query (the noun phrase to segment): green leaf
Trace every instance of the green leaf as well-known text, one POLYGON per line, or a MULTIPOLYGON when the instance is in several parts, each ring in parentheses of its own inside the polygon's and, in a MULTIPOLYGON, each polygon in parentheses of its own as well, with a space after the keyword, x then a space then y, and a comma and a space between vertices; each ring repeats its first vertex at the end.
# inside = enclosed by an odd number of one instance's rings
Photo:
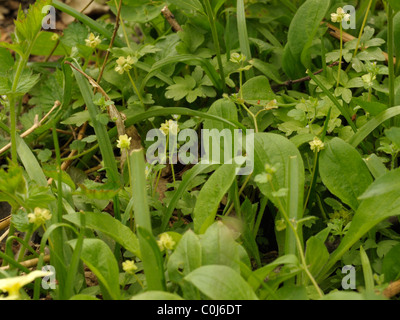
POLYGON ((349 144, 338 138, 334 138, 325 145, 325 149, 321 151, 320 157, 319 170, 322 181, 332 194, 336 195, 338 197, 344 202, 350 206, 353 210, 357 210, 359 203, 358 197, 363 193, 372 182, 373 180, 369 171, 359 152, 349 144))
POLYGON ((84 111, 74 113, 74 114, 65 120, 64 119, 61 123, 63 124, 70 125, 75 125, 78 127, 79 127, 86 122, 90 120, 90 115, 88 110, 84 110, 84 111))
MULTIPOLYGON (((102 292, 105 299, 110 298, 117 301, 120 297, 119 276, 119 270, 117 262, 110 248, 102 240, 96 239, 84 239, 81 255, 81 259, 97 277, 102 286, 102 292)), ((76 239, 68 241, 68 242, 72 248, 75 248, 77 241, 76 239)))
MULTIPOLYGON (((295 145, 288 139, 277 134, 269 133, 256 133, 254 139, 254 177, 257 177, 257 175, 265 173, 265 165, 267 164, 275 168, 276 170, 272 177, 273 190, 269 182, 262 183, 258 182, 257 185, 262 193, 274 203, 276 207, 279 207, 276 197, 273 196, 273 192, 287 187, 287 183, 289 178, 289 172, 288 167, 290 157, 296 157, 300 160, 301 156, 295 145)), ((302 161, 298 161, 297 177, 299 194, 298 199, 298 204, 301 209, 302 206, 303 193, 304 183, 304 166, 302 161)), ((281 199, 284 206, 286 206, 286 199, 281 199)))
POLYGON ((400 11, 400 5, 399 1, 395 0, 388 0, 389 3, 392 8, 396 11, 400 11))
POLYGON ((174 99, 174 101, 177 101, 182 99, 186 97, 186 100, 190 103, 196 100, 197 96, 195 95, 191 95, 191 94, 194 90, 196 86, 196 82, 193 77, 189 75, 185 75, 185 77, 179 77, 177 76, 173 78, 175 84, 168 87, 166 93, 165 92, 165 97, 169 99, 174 99))
POLYGON ((183 278, 185 276, 202 265, 202 254, 200 241, 197 237, 192 230, 188 230, 182 237, 174 251, 169 258, 167 266, 169 278, 172 281, 176 283, 180 282, 183 278))
MULTIPOLYGON (((156 18, 161 14, 161 10, 164 5, 155 5, 151 3, 149 4, 143 1, 124 1, 123 5, 121 8, 121 16, 123 20, 130 21, 138 23, 148 23, 156 18)), ((113 13, 117 15, 117 10, 115 6, 115 1, 112 0, 107 3, 110 7, 113 13)))
POLYGON ((165 291, 166 288, 164 270, 164 261, 156 241, 153 235, 149 231, 142 227, 138 226, 137 229, 141 252, 142 256, 143 266, 146 278, 147 286, 148 290, 165 291))
POLYGON ((398 244, 392 248, 384 257, 382 263, 382 272, 384 275, 384 279, 386 283, 390 283, 390 282, 398 280, 400 277, 400 244, 398 244))
POLYGON ((237 272, 227 266, 215 265, 210 265, 198 268, 185 277, 185 280, 190 282, 209 298, 215 300, 258 300, 258 299, 251 287, 248 284, 237 272))
POLYGON ((387 105, 377 102, 373 102, 365 101, 361 98, 353 98, 352 100, 358 105, 373 116, 375 116, 384 111, 388 108, 387 105))
MULTIPOLYGON (((110 214, 102 213, 85 212, 85 223, 86 228, 88 228, 99 231, 109 236, 117 242, 123 247, 141 259, 141 257, 138 240, 136 236, 128 227, 124 225, 119 221, 109 215, 110 214)), ((80 226, 80 215, 83 213, 70 213, 72 214, 63 215, 64 219, 79 226, 80 226)))
POLYGON ((13 57, 10 52, 10 51, 5 48, 0 47, 0 74, 4 74, 8 72, 13 66, 14 65, 14 61, 13 57))
POLYGON ((200 1, 198 0, 169 0, 168 2, 174 5, 178 8, 184 9, 185 10, 196 11, 200 13, 204 13, 203 7, 200 1))
POLYGON ((297 11, 291 22, 289 29, 287 46, 285 47, 283 61, 283 67, 286 74, 292 79, 303 78, 305 69, 310 67, 310 57, 309 50, 315 37, 321 22, 325 16, 330 6, 331 1, 321 0, 307 0, 297 11), (303 68, 299 65, 302 64, 303 68))
POLYGON ((323 278, 350 247, 354 244, 373 227, 382 221, 392 216, 400 215, 400 169, 396 169, 385 174, 372 183, 364 193, 359 198, 361 202, 353 218, 349 228, 346 234, 341 241, 340 245, 332 254, 320 277, 323 278))
POLYGON ((237 166, 234 164, 224 164, 214 172, 199 192, 193 214, 194 224, 194 231, 197 233, 204 233, 210 225, 214 222, 219 205, 223 197, 228 191, 236 176, 236 172, 237 166))
POLYGON ((270 86, 268 79, 264 76, 257 76, 245 82, 242 88, 243 95, 243 99, 247 102, 251 104, 258 104, 259 100, 261 105, 267 104, 269 101, 274 99, 275 95, 270 86))
POLYGON ((392 127, 389 129, 385 130, 385 135, 394 143, 399 147, 400 147, 400 128, 398 127, 392 127))
POLYGON ((50 5, 51 1, 49 0, 38 0, 34 4, 30 6, 26 15, 20 6, 18 13, 17 19, 15 21, 15 30, 17 37, 18 44, 25 40, 29 42, 34 41, 37 35, 40 31, 42 27, 42 19, 46 16, 47 12, 43 13, 43 6, 50 5))
POLYGON ((238 272, 240 271, 238 245, 235 241, 231 230, 221 222, 216 222, 209 227, 205 233, 201 236, 200 241, 202 249, 202 265, 225 265, 238 272))
POLYGON ((90 199, 107 200, 111 199, 118 194, 118 193, 120 189, 121 188, 116 185, 111 183, 102 184, 104 183, 98 183, 94 181, 90 180, 85 180, 84 184, 79 185, 80 189, 75 193, 80 194, 81 194, 90 199))

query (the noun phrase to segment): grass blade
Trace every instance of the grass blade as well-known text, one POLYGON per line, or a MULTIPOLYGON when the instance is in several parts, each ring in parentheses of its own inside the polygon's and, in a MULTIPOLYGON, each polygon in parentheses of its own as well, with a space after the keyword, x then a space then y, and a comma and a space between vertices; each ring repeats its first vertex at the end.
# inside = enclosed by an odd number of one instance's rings
MULTIPOLYGON (((237 17, 238 33, 241 52, 246 56, 248 62, 252 57, 251 53, 249 40, 247 30, 245 12, 244 4, 244 0, 237 0, 237 17)), ((246 70, 245 75, 247 80, 254 77, 254 73, 251 69, 247 71, 246 70)))

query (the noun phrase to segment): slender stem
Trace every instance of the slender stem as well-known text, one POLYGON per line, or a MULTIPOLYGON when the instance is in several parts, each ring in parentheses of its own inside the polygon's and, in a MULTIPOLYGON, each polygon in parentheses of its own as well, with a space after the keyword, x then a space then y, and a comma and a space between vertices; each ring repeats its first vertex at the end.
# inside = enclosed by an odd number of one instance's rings
POLYGON ((338 69, 337 83, 337 87, 339 87, 340 83, 340 79, 341 67, 342 62, 343 44, 343 30, 342 23, 340 23, 340 53, 338 69))
POLYGON ((394 31, 393 14, 393 10, 388 2, 387 7, 388 30, 387 38, 388 37, 387 41, 388 45, 388 57, 389 79, 389 108, 394 106, 395 98, 395 85, 394 62, 394 31))
MULTIPOLYGON (((133 217, 133 210, 130 210, 130 227, 133 232, 134 232, 133 217)), ((129 159, 128 159, 127 163, 128 167, 129 177, 129 181, 132 181, 132 176, 131 167, 129 159)), ((132 196, 133 194, 133 185, 131 185, 132 191, 132 196)))
POLYGON ((130 74, 130 72, 127 72, 129 78, 136 93, 142 105, 144 106, 143 98, 142 97, 130 74))
MULTIPOLYGON (((323 293, 316 281, 308 269, 306 261, 303 250, 303 247, 298 234, 297 231, 297 227, 294 226, 292 222, 289 218, 278 196, 277 200, 279 209, 283 217, 287 224, 292 230, 293 231, 298 249, 299 255, 303 268, 313 285, 316 289, 320 297, 323 297, 323 293)), ((272 183, 272 181, 269 181, 271 186, 272 190, 275 191, 275 189, 272 183)))
POLYGON ((246 107, 244 103, 241 104, 242 106, 248 113, 253 119, 255 130, 256 133, 258 133, 259 129, 258 131, 257 117, 246 107))
POLYGON ((225 77, 224 72, 221 56, 221 51, 218 36, 218 34, 215 23, 215 16, 210 3, 210 0, 204 0, 204 3, 211 29, 214 44, 216 51, 216 53, 221 81, 223 90, 225 91, 226 89, 225 77))
POLYGON ((373 0, 370 0, 367 8, 366 11, 363 21, 360 31, 356 46, 355 50, 354 51, 353 57, 355 57, 358 51, 362 35, 367 21, 368 16, 373 0))
POLYGON ((304 205, 303 211, 304 213, 307 207, 308 201, 310 197, 312 189, 313 189, 313 183, 315 178, 317 166, 318 156, 319 153, 317 152, 315 152, 314 157, 313 169, 311 182, 304 205))

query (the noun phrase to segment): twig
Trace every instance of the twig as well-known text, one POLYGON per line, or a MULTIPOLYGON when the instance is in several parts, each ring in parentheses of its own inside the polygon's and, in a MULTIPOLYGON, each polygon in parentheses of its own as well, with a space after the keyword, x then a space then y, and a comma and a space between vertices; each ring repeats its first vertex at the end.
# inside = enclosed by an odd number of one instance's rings
MULTIPOLYGON (((23 266, 27 268, 31 268, 37 266, 39 259, 38 258, 34 258, 34 259, 27 260, 20 263, 23 266)), ((43 257, 43 261, 45 262, 49 262, 50 260, 50 255, 46 255, 43 257)), ((7 270, 11 267, 9 266, 3 266, 5 267, 1 267, 0 270, 7 270)))
POLYGON ((391 298, 399 294, 400 292, 400 280, 397 280, 397 281, 390 283, 388 287, 383 291, 383 295, 388 298, 391 298))
POLYGON ((182 27, 180 25, 176 20, 174 15, 173 14, 169 9, 168 6, 165 6, 161 11, 163 15, 168 22, 171 26, 175 32, 182 31, 182 27))
MULTIPOLYGON (((38 115, 35 115, 34 122, 33 126, 20 135, 21 138, 24 138, 33 132, 39 127, 43 124, 43 123, 54 110, 62 104, 58 101, 56 101, 54 105, 48 113, 39 121, 38 118, 39 118, 38 115)), ((0 154, 6 151, 11 147, 11 143, 8 143, 7 145, 0 149, 0 154)))
POLYGON ((4 219, 0 221, 0 231, 6 229, 10 224, 11 220, 11 216, 9 216, 4 219))
MULTIPOLYGON (((289 80, 281 84, 278 84, 274 85, 275 87, 284 86, 290 86, 294 84, 304 82, 312 80, 310 76, 307 76, 302 78, 294 80, 289 80)), ((333 67, 339 64, 339 61, 337 61, 327 66, 329 67, 333 67)), ((316 75, 321 73, 325 70, 321 69, 317 71, 312 74, 316 75)))
MULTIPOLYGON (((324 21, 320 23, 323 24, 324 24, 328 27, 328 31, 331 36, 337 39, 340 39, 340 29, 329 23, 324 21)), ((344 31, 342 35, 343 37, 343 42, 348 42, 353 40, 357 38, 345 32, 344 31)), ((386 62, 388 62, 388 55, 386 52, 382 52, 382 53, 385 58, 386 62)), ((394 63, 396 63, 396 58, 394 58, 394 63)), ((365 50, 368 47, 364 47, 365 50)))

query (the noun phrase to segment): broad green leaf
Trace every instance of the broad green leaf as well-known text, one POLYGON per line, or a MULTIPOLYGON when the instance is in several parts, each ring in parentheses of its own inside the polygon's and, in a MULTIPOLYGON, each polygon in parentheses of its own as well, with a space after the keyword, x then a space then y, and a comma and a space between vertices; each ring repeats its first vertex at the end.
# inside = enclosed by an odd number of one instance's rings
POLYGON ((245 82, 242 88, 243 95, 243 99, 248 102, 252 104, 259 104, 263 105, 268 103, 269 101, 274 99, 275 95, 270 86, 268 79, 264 76, 257 76, 245 82))
MULTIPOLYGON (((119 274, 119 270, 117 262, 110 248, 102 240, 96 239, 84 239, 81 255, 81 259, 90 269, 96 276, 106 292, 103 292, 103 296, 116 300, 120 299, 119 274)), ((74 248, 78 240, 74 239, 67 242, 74 248)))
MULTIPOLYGON (((88 228, 100 231, 105 234, 109 236, 117 242, 123 247, 135 255, 140 258, 141 257, 138 240, 136 236, 128 227, 124 225, 119 221, 107 214, 103 213, 85 212, 85 226, 88 228)), ((82 213, 76 213, 64 215, 63 216, 64 219, 77 225, 80 226, 80 216, 82 213)))
POLYGON ((201 245, 197 235, 196 236, 192 230, 188 230, 182 237, 174 251, 169 258, 167 267, 170 280, 177 283, 181 281, 183 277, 202 265, 202 258, 201 245))
POLYGON ((325 149, 321 151, 320 157, 319 170, 322 181, 332 194, 336 195, 338 197, 344 202, 350 206, 353 210, 357 210, 359 203, 358 197, 363 193, 372 182, 373 180, 366 165, 358 151, 349 144, 338 138, 334 138, 325 145, 325 149))
MULTIPOLYGON (((142 1, 124 1, 123 5, 121 8, 121 16, 123 20, 130 21, 138 23, 148 23, 159 16, 164 5, 153 5, 153 3, 146 2, 142 1)), ((110 7, 113 13, 117 15, 117 10, 115 6, 115 2, 116 1, 112 0, 107 3, 110 7)))
POLYGON ((167 292, 159 291, 148 291, 134 296, 131 300, 183 300, 183 298, 176 294, 167 292))
MULTIPOLYGON (((219 99, 212 104, 209 109, 207 113, 232 121, 238 121, 237 109, 235 104, 231 101, 226 99, 219 99)), ((222 130, 226 128, 233 129, 233 128, 221 122, 209 119, 205 119, 203 129, 215 129, 222 130)))
POLYGON ((14 61, 13 57, 8 49, 0 47, 0 74, 4 74, 12 68, 14 64, 14 61))
POLYGON ((216 170, 210 177, 199 192, 193 214, 194 226, 194 231, 197 233, 204 233, 210 225, 214 222, 219 205, 223 197, 228 191, 236 176, 237 165, 233 164, 224 164, 216 170))
POLYGON ((258 300, 258 299, 251 287, 248 284, 237 272, 227 266, 217 265, 209 265, 198 268, 185 277, 185 280, 190 282, 209 298, 215 300, 258 300))
POLYGON ((373 116, 375 116, 384 111, 388 108, 387 105, 383 104, 379 102, 373 102, 365 101, 361 98, 353 98, 352 100, 358 105, 373 116))
POLYGON ((321 22, 325 16, 330 6, 331 1, 323 0, 307 0, 297 11, 290 25, 288 35, 288 42, 285 48, 284 60, 288 60, 283 65, 285 73, 292 79, 303 77, 305 69, 310 67, 310 59, 309 50, 311 46, 321 22), (298 66, 303 63, 303 68, 298 66), (295 63, 294 66, 290 64, 295 63))
POLYGON ((382 263, 382 272, 384 275, 384 281, 387 283, 398 280, 400 277, 400 244, 396 244, 384 257, 382 263))
MULTIPOLYGON (((269 133, 256 133, 254 140, 254 177, 265 174, 265 165, 267 164, 275 168, 276 170, 272 177, 272 188, 270 183, 266 182, 257 182, 257 185, 262 193, 274 203, 276 207, 279 207, 278 200, 274 195, 275 191, 286 188, 289 180, 289 168, 288 166, 290 157, 297 157, 298 161, 297 162, 298 168, 297 173, 298 191, 299 189, 298 204, 299 208, 301 208, 303 204, 304 174, 304 166, 299 152, 295 145, 288 139, 277 134, 269 133)), ((281 198, 284 207, 286 207, 286 198, 281 198)))
POLYGON ((240 271, 238 245, 235 241, 231 230, 221 222, 216 222, 208 228, 204 234, 200 236, 200 241, 202 249, 202 265, 225 265, 238 272, 240 271))
POLYGON ((313 276, 316 276, 321 270, 329 259, 329 253, 323 241, 312 235, 307 241, 306 246, 306 254, 305 256, 308 267, 309 265, 309 270, 313 276))
POLYGON ((323 278, 343 255, 354 244, 373 227, 382 221, 392 216, 400 215, 400 169, 396 169, 385 174, 372 183, 364 193, 359 198, 361 202, 353 218, 350 226, 346 234, 343 238, 339 246, 332 254, 320 277, 323 278))
POLYGON ((255 58, 250 61, 250 64, 254 66, 254 68, 255 68, 264 74, 265 76, 279 84, 282 84, 283 82, 280 78, 278 73, 272 65, 261 60, 255 58))

